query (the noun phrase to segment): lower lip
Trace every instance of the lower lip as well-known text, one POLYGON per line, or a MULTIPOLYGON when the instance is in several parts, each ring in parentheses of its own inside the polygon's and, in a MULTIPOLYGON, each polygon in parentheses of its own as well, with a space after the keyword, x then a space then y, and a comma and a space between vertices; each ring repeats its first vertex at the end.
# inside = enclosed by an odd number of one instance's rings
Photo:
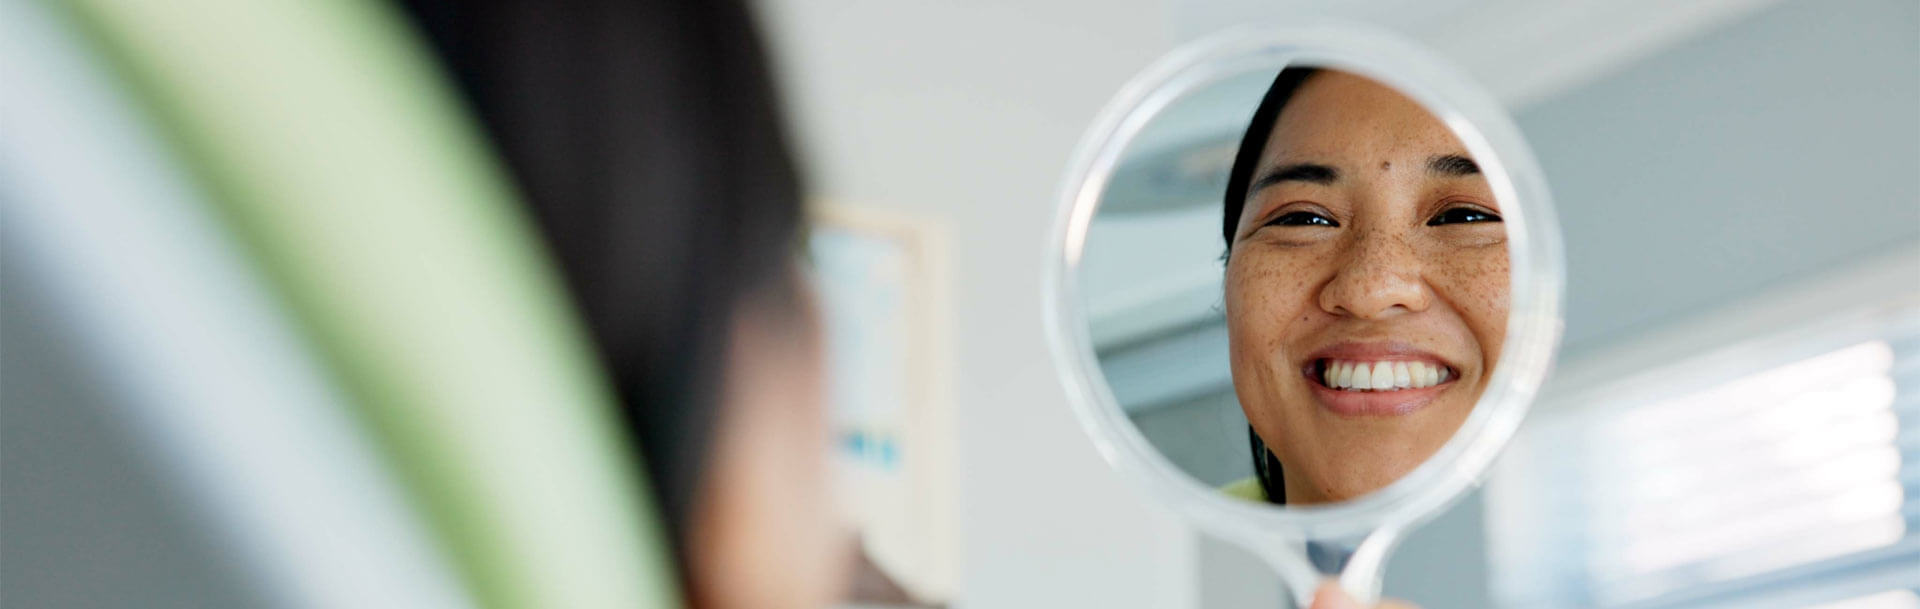
POLYGON ((1434 386, 1390 391, 1348 391, 1334 389, 1309 378, 1308 382, 1322 407, 1340 416, 1396 416, 1408 414, 1422 409, 1432 403, 1439 394, 1454 384, 1452 379, 1434 386))

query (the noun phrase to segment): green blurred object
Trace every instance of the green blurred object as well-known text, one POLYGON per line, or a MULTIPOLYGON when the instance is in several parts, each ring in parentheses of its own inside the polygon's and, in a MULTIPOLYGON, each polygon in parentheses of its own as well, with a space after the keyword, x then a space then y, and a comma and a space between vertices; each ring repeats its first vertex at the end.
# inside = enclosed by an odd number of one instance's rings
POLYGON ((387 7, 363 0, 186 0, 165 3, 128 0, 76 0, 68 6, 123 74, 254 257, 382 445, 477 599, 491 607, 671 607, 679 604, 664 540, 633 452, 618 429, 613 400, 545 253, 484 142, 410 32, 387 7))

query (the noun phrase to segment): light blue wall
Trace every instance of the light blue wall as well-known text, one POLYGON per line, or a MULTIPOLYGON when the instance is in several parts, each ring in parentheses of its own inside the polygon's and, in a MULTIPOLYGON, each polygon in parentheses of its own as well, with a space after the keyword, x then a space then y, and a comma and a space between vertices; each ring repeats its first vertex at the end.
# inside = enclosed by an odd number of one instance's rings
POLYGON ((1520 113, 1518 119, 1546 169, 1564 227, 1568 268, 1567 346, 1569 355, 1780 285, 1820 274, 1862 257, 1920 239, 1920 4, 1907 0, 1801 0, 1781 5, 1520 113))

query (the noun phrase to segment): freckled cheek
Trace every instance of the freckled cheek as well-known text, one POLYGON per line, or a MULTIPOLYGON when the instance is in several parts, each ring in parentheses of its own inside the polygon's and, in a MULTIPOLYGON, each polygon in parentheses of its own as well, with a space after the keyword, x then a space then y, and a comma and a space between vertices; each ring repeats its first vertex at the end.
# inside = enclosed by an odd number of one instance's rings
POLYGON ((1445 257, 1449 262, 1438 269, 1433 278, 1434 288, 1456 308, 1476 340, 1488 365, 1497 360, 1504 338, 1509 311, 1511 278, 1506 248, 1495 248, 1482 252, 1457 252, 1445 257))
POLYGON ((1317 269, 1312 259, 1305 256, 1249 255, 1243 259, 1236 259, 1229 266, 1226 279, 1226 309, 1230 330, 1234 333, 1238 343, 1253 343, 1269 351, 1288 338, 1289 331, 1296 323, 1310 321, 1316 306, 1313 291, 1317 269))

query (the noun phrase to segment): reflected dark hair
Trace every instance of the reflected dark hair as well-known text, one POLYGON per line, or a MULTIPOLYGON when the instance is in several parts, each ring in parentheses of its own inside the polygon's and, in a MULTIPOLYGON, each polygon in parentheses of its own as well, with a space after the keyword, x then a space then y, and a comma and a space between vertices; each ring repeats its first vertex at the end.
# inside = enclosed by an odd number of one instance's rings
POLYGON ((1255 475, 1268 502, 1275 504, 1285 504, 1284 480, 1280 464, 1251 425, 1249 423, 1248 432, 1255 475))
POLYGON ((520 188, 589 330, 596 354, 617 392, 623 422, 632 438, 680 565, 685 565, 687 529, 711 444, 729 335, 736 310, 748 305, 790 306, 797 291, 792 275, 801 222, 800 185, 788 150, 766 61, 746 9, 735 1, 539 0, 406 0, 401 3, 451 74, 520 188))
MULTIPOLYGON (((1248 194, 1247 190, 1275 124, 1285 106, 1306 80, 1320 72, 1320 68, 1290 67, 1282 69, 1273 81, 1255 111, 1242 138, 1231 169, 1224 198, 1222 234, 1227 256, 1231 255, 1235 230, 1248 194)), ((1270 503, 1285 504, 1283 476, 1279 463, 1249 423, 1248 432, 1255 475, 1270 503)))
POLYGON ((1253 172, 1257 169, 1258 163, 1281 111, 1307 79, 1319 73, 1321 68, 1291 67, 1282 70, 1271 84, 1254 113, 1241 140, 1230 171, 1224 198, 1223 223, 1223 238, 1227 251, 1231 251, 1235 229, 1245 203, 1253 172))

